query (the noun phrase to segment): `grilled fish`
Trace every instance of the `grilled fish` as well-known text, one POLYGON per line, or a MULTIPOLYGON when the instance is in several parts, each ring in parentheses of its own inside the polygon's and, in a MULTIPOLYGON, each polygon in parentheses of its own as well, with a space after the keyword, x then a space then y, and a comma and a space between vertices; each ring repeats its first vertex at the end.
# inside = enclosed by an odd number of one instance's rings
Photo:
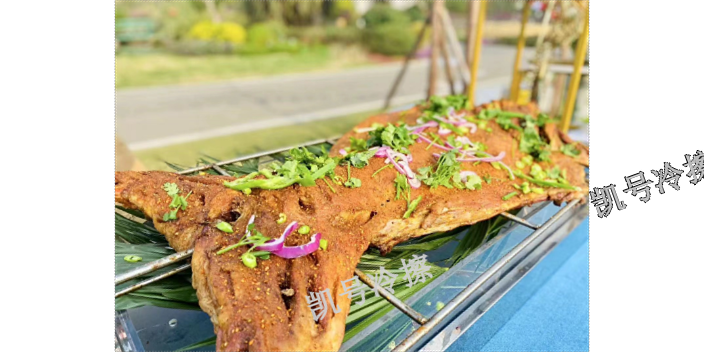
MULTIPOLYGON (((350 279, 363 252, 372 245, 387 253, 396 245, 409 239, 474 223, 493 217, 502 212, 547 200, 557 203, 583 198, 587 191, 584 167, 588 165, 588 148, 572 141, 549 121, 538 129, 551 161, 533 163, 546 170, 557 166, 569 187, 542 187, 540 192, 523 192, 520 178, 511 179, 511 173, 487 162, 462 162, 461 170, 471 170, 484 180, 481 189, 475 190, 441 187, 432 189, 425 185, 410 190, 410 199, 421 199, 406 219, 409 203, 398 198, 394 182, 399 173, 392 167, 387 167, 383 158, 371 157, 367 166, 360 168, 337 166, 333 172, 344 181, 350 176, 361 180, 361 187, 355 188, 327 184, 319 178, 313 186, 304 187, 297 184, 277 190, 252 189, 250 195, 225 187, 224 182, 234 181, 236 177, 214 176, 186 176, 165 172, 117 172, 115 176, 115 202, 142 211, 177 252, 194 247, 192 262, 193 279, 200 305, 211 317, 217 336, 217 351, 281 351, 338 350, 342 342, 350 301, 340 282, 350 279), (293 259, 286 259, 273 255, 253 268, 245 266, 239 257, 248 250, 243 245, 221 255, 218 251, 241 240, 247 230, 248 220, 255 214, 254 227, 269 237, 276 237, 284 231, 287 223, 278 221, 281 214, 308 226, 329 242, 326 249, 293 259), (330 289, 338 310, 330 309, 316 322, 306 300, 308 293, 330 289), (164 214, 169 212, 172 199, 162 187, 167 183, 174 183, 187 198, 188 204, 175 220, 163 221, 164 214), (216 227, 219 222, 229 222, 234 232, 223 232, 216 227), (567 144, 578 151, 568 156, 562 152, 567 144)), ((505 129, 494 120, 488 120, 484 128, 468 135, 472 141, 482 143, 490 155, 504 154, 502 162, 518 171, 527 154, 520 152, 521 130, 505 129)), ((407 111, 371 117, 349 132, 329 151, 331 156, 343 154, 350 145, 350 137, 366 139, 372 125, 403 122, 413 126, 424 109, 420 106, 407 111)), ((407 148, 413 159, 409 164, 414 171, 437 163, 438 146, 419 141, 407 148)), ((537 109, 533 104, 521 105, 505 101, 496 101, 467 112, 476 115, 487 107, 537 116, 537 109)), ((302 245, 310 241, 310 235, 295 232, 286 238, 286 246, 302 245)), ((438 127, 429 127, 427 133, 438 133, 438 127)), ((518 117, 510 121, 519 125, 518 117)))

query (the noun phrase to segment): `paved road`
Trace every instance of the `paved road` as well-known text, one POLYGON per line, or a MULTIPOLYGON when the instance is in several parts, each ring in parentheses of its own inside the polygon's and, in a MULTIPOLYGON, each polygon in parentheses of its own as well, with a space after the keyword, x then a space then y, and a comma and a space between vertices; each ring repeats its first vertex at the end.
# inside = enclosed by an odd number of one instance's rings
MULTIPOLYGON (((119 90, 116 95, 116 133, 134 150, 147 149, 271 127, 317 120, 377 109, 381 107, 383 100, 400 68, 400 63, 335 72, 309 73, 204 84, 119 90)), ((483 49, 479 75, 477 101, 481 102, 499 97, 509 82, 515 50, 512 46, 487 45, 483 49)), ((394 104, 406 104, 422 99, 427 89, 428 60, 419 60, 412 64, 398 90, 394 104)), ((439 82, 440 94, 446 94, 449 90, 446 82, 439 82)))

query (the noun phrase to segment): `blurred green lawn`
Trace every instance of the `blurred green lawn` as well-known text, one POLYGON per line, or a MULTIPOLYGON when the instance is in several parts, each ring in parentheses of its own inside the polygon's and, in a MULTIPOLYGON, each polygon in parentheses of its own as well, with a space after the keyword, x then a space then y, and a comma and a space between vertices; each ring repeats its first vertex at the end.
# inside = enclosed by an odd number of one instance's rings
POLYGON ((116 89, 131 87, 193 83, 205 82, 255 76, 260 76, 296 72, 303 72, 315 70, 332 70, 362 65, 369 63, 366 55, 361 48, 353 46, 332 46, 328 47, 318 46, 303 49, 296 53, 275 53, 259 55, 221 55, 185 56, 166 53, 152 53, 134 54, 124 53, 116 55, 115 60, 116 89))
POLYGON ((199 159, 207 156, 221 160, 225 160, 262 151, 270 150, 294 145, 317 139, 335 137, 347 132, 357 124, 379 111, 371 111, 335 118, 300 124, 244 133, 153 149, 137 151, 133 154, 150 170, 167 170, 172 171, 165 162, 186 166, 195 166, 199 159))

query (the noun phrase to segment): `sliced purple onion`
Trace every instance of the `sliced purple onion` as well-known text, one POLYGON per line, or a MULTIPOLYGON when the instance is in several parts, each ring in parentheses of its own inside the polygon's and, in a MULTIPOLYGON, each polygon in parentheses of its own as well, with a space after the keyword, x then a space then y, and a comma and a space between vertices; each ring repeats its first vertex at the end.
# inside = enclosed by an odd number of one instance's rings
POLYGON ((271 253, 286 259, 292 259, 304 256, 312 253, 319 249, 320 245, 321 233, 317 233, 311 236, 311 241, 308 243, 303 245, 290 247, 284 246, 280 249, 271 253))
POLYGON ((262 245, 255 247, 259 250, 273 252, 279 251, 283 248, 285 240, 289 235, 299 227, 298 223, 296 221, 292 221, 286 228, 280 237, 276 239, 268 241, 262 245))
POLYGON ((460 136, 462 137, 457 137, 455 140, 463 144, 464 145, 468 145, 473 148, 475 148, 475 145, 471 142, 469 138, 465 136, 460 136))
POLYGON ((439 124, 435 121, 429 121, 429 122, 422 124, 414 126, 407 126, 407 129, 420 133, 421 132, 427 128, 432 127, 437 127, 438 125, 439 124))
POLYGON ((252 215, 250 218, 246 227, 246 236, 249 237, 250 237, 250 233, 249 226, 250 225, 253 223, 255 219, 255 215, 252 215))
POLYGON ((466 170, 468 171, 461 171, 459 174, 460 177, 462 182, 466 182, 468 177, 470 176, 474 176, 478 175, 474 172, 470 171, 466 170))
POLYGON ((443 150, 449 151, 453 150, 453 148, 449 148, 433 142, 433 141, 429 139, 423 135, 419 133, 417 133, 413 132, 422 140, 425 141, 430 144, 439 148, 443 150))
POLYGON ((421 181, 416 178, 414 178, 409 180, 409 184, 412 188, 417 189, 421 186, 421 181))
POLYGON ((451 133, 452 132, 451 130, 444 127, 440 127, 438 131, 438 134, 441 135, 447 135, 451 133))
POLYGON ((341 154, 339 155, 346 156, 348 154, 346 150, 344 149, 340 149, 339 153, 341 154))
POLYGON ((486 157, 480 158, 465 158, 461 159, 459 158, 456 160, 463 162, 472 162, 476 161, 489 162, 498 162, 502 160, 505 156, 506 153, 503 150, 499 155, 495 156, 486 157))
POLYGON ((390 154, 387 158, 387 160, 391 162, 398 172, 404 175, 406 175, 406 172, 401 167, 394 159, 390 154))

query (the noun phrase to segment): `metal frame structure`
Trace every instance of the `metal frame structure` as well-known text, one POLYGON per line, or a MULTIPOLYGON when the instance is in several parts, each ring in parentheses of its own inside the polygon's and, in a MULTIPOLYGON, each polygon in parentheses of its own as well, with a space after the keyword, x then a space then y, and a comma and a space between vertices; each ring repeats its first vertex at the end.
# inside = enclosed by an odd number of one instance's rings
MULTIPOLYGON (((525 240, 515 247, 488 270, 464 289, 442 309, 430 317, 426 317, 382 287, 377 287, 360 269, 355 269, 355 274, 367 285, 373 289, 378 290, 379 294, 390 303, 421 326, 411 334, 392 351, 398 352, 418 349, 420 343, 426 342, 434 336, 429 336, 431 332, 436 332, 457 315, 456 310, 465 309, 471 300, 476 300, 476 296, 489 289, 496 284, 496 276, 512 262, 523 258, 527 250, 546 236, 546 232, 559 221, 563 221, 566 214, 572 209, 576 207, 580 200, 573 200, 555 214, 552 218, 540 225, 536 225, 525 219, 506 212, 500 214, 516 224, 535 230, 525 240)), ((144 275, 188 259, 193 255, 193 249, 188 249, 139 266, 127 272, 122 273, 115 276, 115 286, 144 275)), ((227 165, 250 160, 256 158, 270 156, 298 147, 321 145, 325 143, 334 144, 338 138, 318 140, 296 146, 276 149, 272 151, 257 153, 229 160, 183 170, 178 174, 189 174, 211 169, 224 176, 233 176, 221 167, 227 165)), ((186 270, 190 268, 190 263, 186 263, 164 273, 134 284, 115 293, 116 298, 144 287, 152 283, 186 270)), ((521 275, 508 286, 503 292, 504 293, 523 276, 521 275)), ((491 304, 499 299, 502 294, 493 300, 491 304)))

